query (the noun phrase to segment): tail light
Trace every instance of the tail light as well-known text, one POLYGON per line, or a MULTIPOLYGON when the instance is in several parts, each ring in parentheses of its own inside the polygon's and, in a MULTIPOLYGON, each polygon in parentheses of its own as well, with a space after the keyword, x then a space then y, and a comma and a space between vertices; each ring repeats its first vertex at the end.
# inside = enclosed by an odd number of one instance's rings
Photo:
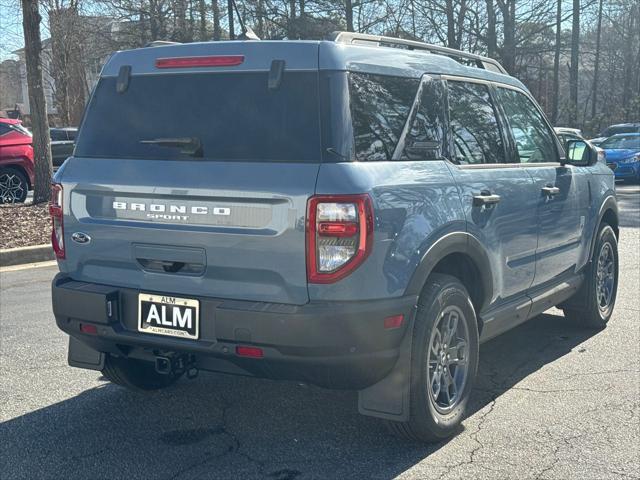
POLYGON ((333 283, 347 276, 363 262, 371 251, 373 242, 373 210, 371 198, 365 194, 357 195, 323 195, 311 197, 308 202, 307 223, 307 274, 309 283, 333 283))
POLYGON ((58 259, 64 259, 65 257, 63 218, 63 189, 61 184, 52 184, 52 192, 49 210, 52 220, 52 228, 51 241, 54 252, 58 259))

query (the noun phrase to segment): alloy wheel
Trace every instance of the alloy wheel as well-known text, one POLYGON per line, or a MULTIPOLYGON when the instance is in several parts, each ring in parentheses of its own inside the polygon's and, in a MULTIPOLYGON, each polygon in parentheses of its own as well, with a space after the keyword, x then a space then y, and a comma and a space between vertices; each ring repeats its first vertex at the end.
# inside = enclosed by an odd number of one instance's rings
POLYGON ((442 311, 433 328, 431 336, 427 358, 427 384, 429 397, 438 412, 445 414, 451 411, 461 400, 468 376, 468 345, 469 333, 463 312, 457 306, 448 306, 442 311))
POLYGON ((0 174, 0 203, 13 203, 20 202, 25 197, 25 193, 26 186, 18 175, 10 172, 0 174))
POLYGON ((596 292, 598 307, 604 314, 610 307, 612 302, 615 285, 615 262, 613 248, 609 242, 605 242, 602 246, 597 260, 596 277, 596 292))

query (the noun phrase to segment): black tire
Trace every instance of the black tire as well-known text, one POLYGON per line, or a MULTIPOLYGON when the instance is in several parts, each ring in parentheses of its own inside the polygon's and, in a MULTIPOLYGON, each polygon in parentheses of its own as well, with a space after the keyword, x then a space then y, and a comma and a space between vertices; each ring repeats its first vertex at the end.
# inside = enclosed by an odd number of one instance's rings
MULTIPOLYGON (((455 434, 465 415, 467 405, 475 380, 478 364, 479 341, 476 315, 468 293, 463 284, 455 277, 442 274, 432 274, 422 291, 419 302, 413 334, 411 368, 410 414, 407 422, 386 421, 387 425, 391 433, 413 441, 428 442, 439 442, 455 434), (433 396, 429 353, 434 331, 441 321, 445 321, 444 316, 447 311, 461 312, 468 339, 468 346, 465 354, 467 365, 466 377, 456 401, 450 407, 450 411, 444 411, 433 396)), ((447 386, 447 399, 449 391, 447 386)))
POLYGON ((613 312, 617 295, 618 277, 618 245, 616 236, 611 226, 602 222, 597 235, 595 247, 590 262, 586 268, 584 283, 574 297, 568 301, 566 306, 562 307, 566 318, 576 324, 587 328, 602 329, 606 326, 613 312), (613 270, 612 275, 611 296, 604 306, 599 293, 598 268, 600 259, 606 249, 611 253, 613 270))
POLYGON ((24 203, 27 197, 29 189, 29 186, 27 178, 25 174, 19 170, 12 168, 0 168, 0 204, 15 203, 24 203))
POLYGON ((156 390, 168 387, 175 383, 182 375, 168 374, 160 374, 155 371, 155 367, 153 363, 139 360, 107 355, 105 359, 105 364, 102 372, 103 376, 113 383, 134 391, 149 391, 156 390))

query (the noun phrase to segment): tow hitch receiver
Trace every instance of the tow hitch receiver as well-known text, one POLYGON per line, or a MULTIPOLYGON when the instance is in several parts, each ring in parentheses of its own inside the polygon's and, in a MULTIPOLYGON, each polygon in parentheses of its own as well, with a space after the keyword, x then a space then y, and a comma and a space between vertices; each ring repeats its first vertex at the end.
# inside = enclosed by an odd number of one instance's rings
POLYGON ((198 371, 195 365, 195 357, 192 355, 168 355, 164 356, 155 356, 155 369, 157 373, 165 375, 173 374, 173 375, 178 376, 186 373, 187 378, 192 379, 198 376, 198 371))

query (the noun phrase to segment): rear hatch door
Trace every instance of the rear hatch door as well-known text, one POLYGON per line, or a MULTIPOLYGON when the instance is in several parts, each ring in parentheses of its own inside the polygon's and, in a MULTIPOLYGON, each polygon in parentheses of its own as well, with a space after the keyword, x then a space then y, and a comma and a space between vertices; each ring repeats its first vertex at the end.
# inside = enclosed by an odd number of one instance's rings
MULTIPOLYGON (((170 294, 300 304, 308 302, 305 253, 305 211, 308 197, 313 194, 321 156, 318 99, 317 44, 307 44, 304 64, 289 72, 289 64, 274 88, 271 59, 289 58, 291 51, 274 52, 254 44, 229 52, 229 44, 221 44, 213 54, 242 54, 243 65, 199 69, 196 73, 188 68, 154 70, 152 61, 138 72, 133 67, 123 89, 118 66, 110 66, 96 88, 79 135, 75 153, 60 175, 65 191, 65 229, 66 259, 61 266, 75 279, 170 294)), ((156 55, 165 58, 180 57, 180 49, 167 52, 158 47, 156 55)))

